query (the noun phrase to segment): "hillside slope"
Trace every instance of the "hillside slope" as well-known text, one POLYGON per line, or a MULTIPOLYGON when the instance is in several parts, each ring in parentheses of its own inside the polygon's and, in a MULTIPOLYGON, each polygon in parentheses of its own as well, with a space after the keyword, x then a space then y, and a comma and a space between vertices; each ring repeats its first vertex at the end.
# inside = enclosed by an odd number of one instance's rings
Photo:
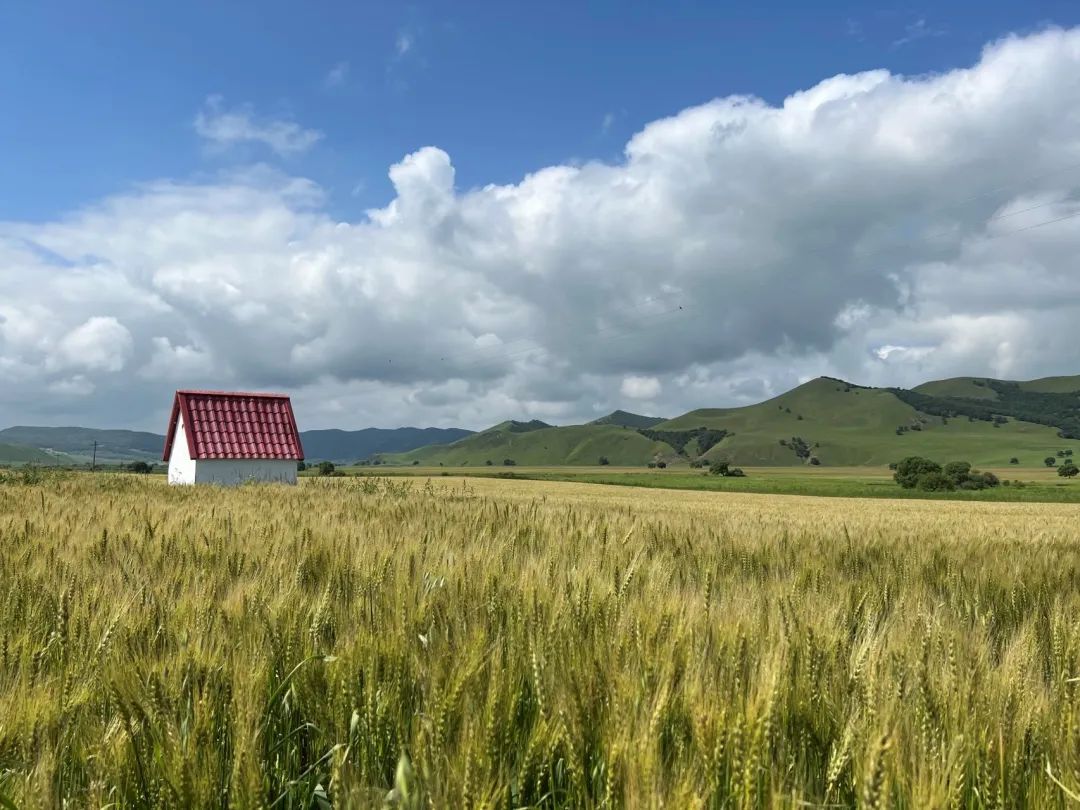
POLYGON ((0 443, 0 465, 22 465, 26 464, 45 465, 63 465, 75 463, 73 459, 63 454, 46 452, 37 448, 14 444, 0 443))
POLYGON ((349 463, 365 459, 377 454, 404 452, 429 445, 450 443, 471 435, 473 431, 457 428, 426 428, 404 427, 396 429, 370 428, 352 431, 332 429, 301 431, 301 439, 307 459, 349 463))
POLYGON ((726 459, 742 465, 786 465, 802 463, 792 446, 792 437, 802 438, 822 464, 838 466, 884 465, 908 455, 924 455, 938 460, 963 459, 985 466, 1007 466, 1014 456, 1024 466, 1039 466, 1044 458, 1068 447, 1080 451, 1079 441, 1059 438, 1057 428, 1012 419, 995 427, 992 422, 923 414, 887 389, 863 388, 829 378, 818 378, 766 402, 741 408, 697 410, 657 426, 657 430, 684 429, 699 425, 727 429, 731 434, 705 454, 708 459, 726 459))
POLYGON ((97 461, 102 462, 129 461, 142 460, 150 462, 159 460, 164 442, 164 436, 147 432, 124 430, 104 430, 76 427, 49 427, 18 426, 0 430, 0 442, 15 444, 65 454, 80 462, 89 462, 93 454, 94 442, 97 442, 97 461))
POLYGON ((500 466, 507 458, 519 465, 597 465, 603 456, 614 466, 642 466, 655 456, 674 455, 672 448, 663 442, 651 440, 632 428, 595 424, 559 427, 548 426, 524 431, 513 427, 524 423, 503 423, 492 428, 450 444, 422 448, 408 453, 385 457, 386 463, 458 466, 486 466, 487 462, 500 466))
POLYGON ((612 425, 637 429, 654 427, 659 424, 666 421, 666 418, 641 415, 621 410, 616 410, 611 413, 588 424, 597 425, 612 425))

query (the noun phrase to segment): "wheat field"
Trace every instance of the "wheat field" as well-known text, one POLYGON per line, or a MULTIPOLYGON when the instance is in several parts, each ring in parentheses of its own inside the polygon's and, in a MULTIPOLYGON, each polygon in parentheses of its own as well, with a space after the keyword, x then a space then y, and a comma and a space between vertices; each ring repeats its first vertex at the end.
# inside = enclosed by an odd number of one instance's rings
POLYGON ((1067 505, 880 501, 663 491, 549 482, 482 480, 311 479, 298 487, 172 488, 146 477, 80 475, 0 483, 0 807, 796 808, 803 807, 1000 808, 1069 806, 1080 794, 1080 509, 1067 505))

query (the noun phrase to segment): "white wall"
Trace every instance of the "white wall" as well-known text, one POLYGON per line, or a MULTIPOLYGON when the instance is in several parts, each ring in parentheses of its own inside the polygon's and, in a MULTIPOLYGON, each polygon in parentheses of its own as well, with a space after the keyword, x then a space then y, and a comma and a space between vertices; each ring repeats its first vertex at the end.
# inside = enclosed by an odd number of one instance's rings
POLYGON ((297 462, 292 460, 260 459, 212 459, 194 460, 190 457, 182 413, 178 419, 176 433, 170 453, 168 479, 170 484, 194 484, 199 483, 237 485, 252 481, 297 484, 297 462))
POLYGON ((297 484, 297 462, 293 460, 259 459, 204 459, 196 461, 195 483, 208 483, 228 485, 237 485, 252 481, 297 484))
POLYGON ((196 462, 190 456, 183 419, 182 412, 178 417, 176 431, 170 453, 168 472, 168 479, 170 484, 194 484, 196 480, 196 462))

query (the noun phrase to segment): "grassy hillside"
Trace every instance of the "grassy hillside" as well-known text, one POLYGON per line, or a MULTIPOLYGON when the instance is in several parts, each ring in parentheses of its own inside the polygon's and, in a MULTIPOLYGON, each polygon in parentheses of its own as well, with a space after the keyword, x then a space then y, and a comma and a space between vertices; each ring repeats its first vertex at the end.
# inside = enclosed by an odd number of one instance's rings
POLYGON ((997 393, 987 385, 983 378, 963 377, 957 377, 941 380, 928 382, 915 387, 914 391, 932 396, 943 397, 955 397, 992 400, 997 398, 997 393))
POLYGON ((1048 393, 1069 393, 1080 392, 1080 375, 1075 376, 1065 376, 1047 377, 1019 383, 1020 388, 1029 391, 1048 393))
POLYGON ((98 442, 97 457, 98 462, 143 460, 152 462, 160 459, 165 437, 154 433, 125 430, 104 430, 76 427, 44 427, 18 426, 0 430, 0 442, 16 444, 65 454, 81 462, 90 460, 93 454, 94 441, 98 442))
POLYGON ((700 425, 725 429, 733 433, 705 454, 709 459, 727 459, 743 465, 785 465, 802 463, 790 446, 792 436, 804 439, 822 464, 833 466, 883 465, 909 455, 923 455, 939 460, 964 459, 983 466, 1004 466, 1015 456, 1022 466, 1040 466, 1044 458, 1060 449, 1071 448, 1080 455, 1080 441, 1059 438, 1056 428, 1012 420, 997 427, 989 422, 925 415, 898 399, 890 390, 853 387, 829 378, 818 378, 764 403, 741 408, 699 410, 659 425, 657 429, 685 429, 700 425), (909 428, 898 436, 897 427, 909 428), (787 441, 789 446, 780 446, 780 439, 787 441))
POLYGON ((662 442, 650 440, 632 428, 596 424, 561 427, 546 426, 523 430, 522 426, 532 423, 508 422, 450 444, 429 447, 386 457, 388 463, 457 466, 481 466, 490 460, 493 465, 502 465, 505 459, 511 459, 521 465, 596 465, 602 455, 613 465, 644 465, 656 455, 674 456, 673 448, 662 442))
POLYGON ((651 428, 665 421, 666 418, 641 415, 621 410, 616 410, 606 416, 597 419, 590 423, 594 425, 613 425, 622 427, 641 428, 651 428))
POLYGON ((0 465, 22 465, 26 464, 51 465, 71 464, 75 461, 66 455, 46 452, 37 448, 14 444, 0 443, 0 465))
POLYGON ((328 460, 336 462, 350 462, 366 459, 376 454, 404 452, 429 445, 448 443, 472 435, 472 431, 456 428, 424 428, 405 427, 394 429, 370 428, 352 431, 331 429, 302 431, 301 438, 306 457, 310 460, 328 460))
MULTIPOLYGON (((882 466, 910 455, 923 455, 942 461, 964 459, 981 466, 1009 467, 1011 458, 1018 458, 1018 467, 1040 467, 1044 458, 1070 448, 1080 459, 1080 441, 1059 437, 1059 427, 1011 419, 996 422, 964 416, 935 415, 920 411, 897 395, 942 406, 946 402, 988 402, 987 397, 965 396, 986 389, 996 397, 998 392, 978 378, 958 378, 920 386, 922 396, 888 389, 865 388, 830 378, 818 378, 765 402, 747 407, 697 410, 647 428, 621 427, 611 424, 553 427, 538 423, 507 422, 449 445, 433 446, 386 458, 390 464, 461 466, 501 465, 508 458, 520 465, 595 465, 602 456, 613 465, 643 465, 655 458, 684 463, 701 455, 697 439, 686 434, 704 428, 728 433, 702 455, 707 460, 726 460, 744 466, 784 466, 809 464, 812 457, 825 466, 882 466), (676 448, 686 447, 681 459, 676 448)), ((1068 386, 1059 377, 1052 382, 1040 381, 1023 385, 1068 386)), ((1007 390, 1004 398, 1011 402, 1016 398, 1007 390)))
MULTIPOLYGON (((991 383, 1006 383, 1010 381, 971 377, 957 377, 924 383, 911 389, 919 393, 940 397, 956 397, 974 399, 998 399, 998 393, 991 387, 991 383)), ((1026 381, 1019 381, 1015 383, 1021 390, 1033 392, 1062 394, 1080 392, 1080 376, 1055 376, 1026 381)))

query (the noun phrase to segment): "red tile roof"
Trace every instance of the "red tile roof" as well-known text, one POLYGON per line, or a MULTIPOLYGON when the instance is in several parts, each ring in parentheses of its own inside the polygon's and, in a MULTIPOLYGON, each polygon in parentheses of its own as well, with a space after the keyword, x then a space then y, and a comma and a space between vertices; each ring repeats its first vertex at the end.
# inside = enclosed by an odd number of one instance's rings
POLYGON ((163 455, 165 461, 169 460, 178 420, 181 413, 191 459, 264 459, 303 460, 304 454, 289 396, 276 394, 181 390, 176 392, 163 455))

